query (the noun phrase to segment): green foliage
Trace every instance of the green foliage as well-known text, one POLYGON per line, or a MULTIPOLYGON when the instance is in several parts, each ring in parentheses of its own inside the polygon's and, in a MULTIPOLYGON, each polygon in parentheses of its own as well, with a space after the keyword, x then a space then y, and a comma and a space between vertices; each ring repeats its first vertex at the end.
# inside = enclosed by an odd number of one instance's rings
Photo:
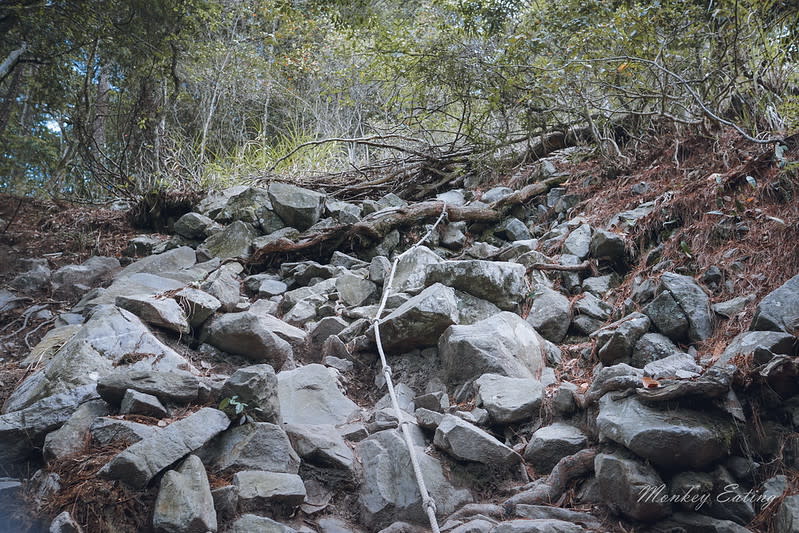
POLYGON ((397 154, 387 149, 330 143, 306 148, 284 158, 304 142, 332 137, 357 137, 388 133, 417 138, 441 149, 480 148, 485 153, 501 154, 506 146, 556 128, 590 125, 598 146, 613 156, 614 131, 623 119, 629 137, 663 123, 699 127, 732 121, 755 138, 789 134, 799 129, 799 73, 797 69, 798 4, 776 0, 561 0, 556 2, 507 0, 413 0, 408 2, 251 0, 242 3, 219 0, 111 1, 90 0, 14 1, 0 6, 0 61, 25 44, 27 49, 0 81, 0 190, 69 193, 91 198, 139 194, 152 189, 218 187, 259 173, 279 162, 275 172, 290 174, 348 169, 397 154))
POLYGON ((248 404, 239 401, 238 395, 222 399, 218 407, 218 409, 228 414, 232 418, 237 418, 245 413, 248 406, 248 404))

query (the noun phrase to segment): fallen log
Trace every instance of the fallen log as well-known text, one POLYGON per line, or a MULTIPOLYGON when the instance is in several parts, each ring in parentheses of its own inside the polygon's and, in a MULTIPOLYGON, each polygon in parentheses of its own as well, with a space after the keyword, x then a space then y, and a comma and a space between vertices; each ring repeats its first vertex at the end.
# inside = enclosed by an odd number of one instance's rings
POLYGON ((485 207, 448 205, 440 201, 427 201, 409 205, 405 207, 379 211, 352 225, 338 225, 309 234, 301 235, 298 241, 280 239, 254 251, 247 263, 254 265, 265 264, 275 254, 294 254, 315 249, 316 256, 325 256, 330 254, 346 242, 349 249, 364 248, 380 241, 390 232, 398 228, 410 226, 439 216, 446 205, 447 217, 450 222, 497 222, 515 206, 526 202, 535 197, 546 193, 552 188, 566 181, 569 176, 556 176, 543 181, 531 184, 516 192, 485 207))

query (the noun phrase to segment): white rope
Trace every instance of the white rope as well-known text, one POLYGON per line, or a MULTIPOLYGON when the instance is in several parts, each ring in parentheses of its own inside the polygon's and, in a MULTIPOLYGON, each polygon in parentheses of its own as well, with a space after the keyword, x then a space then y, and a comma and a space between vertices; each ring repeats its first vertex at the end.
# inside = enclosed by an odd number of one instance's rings
POLYGON ((393 383, 391 369, 387 362, 381 339, 379 326, 381 321, 381 316, 384 311, 399 261, 404 256, 425 242, 432 234, 440 222, 446 218, 447 206, 444 201, 442 211, 439 217, 427 233, 414 245, 394 259, 388 278, 384 282, 383 293, 379 307, 373 320, 376 342, 382 366, 382 370, 387 386, 392 405, 404 438, 409 454, 414 473, 422 500, 423 507, 428 517, 433 533, 439 533, 440 531, 436 516, 436 506, 434 500, 429 494, 424 481, 409 429, 399 406, 393 383))

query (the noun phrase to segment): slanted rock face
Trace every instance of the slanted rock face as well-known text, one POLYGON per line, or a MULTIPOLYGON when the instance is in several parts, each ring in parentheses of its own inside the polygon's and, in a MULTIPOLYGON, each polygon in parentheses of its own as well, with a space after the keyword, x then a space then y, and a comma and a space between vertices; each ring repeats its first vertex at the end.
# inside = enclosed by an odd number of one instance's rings
POLYGON ((537 413, 543 399, 544 391, 544 384, 539 380, 532 378, 514 378, 492 374, 484 374, 474 382, 477 392, 477 397, 481 406, 487 410, 493 423, 500 424, 507 424, 532 419, 537 413))
POLYGON ((535 468, 537 473, 548 473, 557 463, 562 458, 575 453, 586 447, 588 442, 587 435, 574 426, 562 423, 556 423, 537 430, 532 436, 524 451, 524 459, 535 468))
POLYGON ((299 469, 300 459, 293 449, 285 432, 281 427, 270 423, 249 423, 234 428, 218 436, 202 448, 196 453, 212 470, 220 472, 234 472, 240 470, 261 470, 296 474, 299 469))
POLYGON ((597 426, 602 437, 615 441, 658 466, 673 469, 684 468, 701 469, 726 456, 732 443, 733 429, 730 423, 724 419, 702 412, 679 408, 662 411, 645 405, 633 397, 613 401, 612 395, 605 395, 600 401, 600 410, 597 420, 597 426))
POLYGON ((320 219, 324 203, 325 195, 289 184, 276 182, 269 185, 269 196, 274 210, 287 225, 296 228, 301 231, 308 229, 320 219))
POLYGON ((767 295, 758 305, 752 321, 751 330, 781 331, 795 334, 799 326, 799 275, 796 275, 781 286, 767 295))
POLYGON ((258 421, 265 422, 280 423, 280 406, 278 394, 278 383, 274 368, 267 364, 261 364, 241 368, 235 371, 223 385, 220 394, 220 398, 230 398, 237 397, 238 401, 247 404, 250 416, 258 421))
POLYGON ((677 274, 667 272, 662 275, 661 280, 664 289, 670 292, 688 320, 688 339, 693 342, 709 338, 713 332, 713 322, 709 299, 703 290, 693 278, 677 274))
POLYGON ((162 343, 146 328, 138 318, 129 312, 113 306, 102 306, 97 309, 91 317, 71 339, 58 351, 44 368, 27 379, 11 394, 4 407, 6 412, 21 409, 49 395, 66 391, 85 385, 94 385, 99 378, 114 371, 115 365, 127 363, 126 357, 136 356, 136 361, 128 366, 134 370, 195 370, 190 364, 173 350, 162 343))
POLYGON ((460 384, 474 379, 485 373, 493 373, 516 378, 530 378, 539 377, 546 363, 548 346, 546 342, 524 319, 510 312, 504 312, 471 325, 454 325, 449 327, 440 338, 438 347, 447 380, 452 384, 460 384))
POLYGON ((618 321, 602 328, 590 335, 597 339, 598 355, 601 362, 607 365, 616 363, 629 361, 635 346, 643 334, 647 332, 650 326, 650 321, 648 317, 640 313, 633 313, 618 321))
POLYGON ((663 481, 653 468, 635 459, 621 455, 601 453, 597 455, 594 462, 596 477, 602 499, 616 512, 637 520, 649 522, 663 518, 671 513, 671 505, 667 503, 661 503, 658 499, 658 489, 663 487, 664 496, 668 496, 667 490, 663 481))
POLYGON ((133 313, 146 322, 150 324, 184 334, 189 332, 189 324, 183 311, 176 301, 172 299, 156 298, 144 295, 136 295, 124 296, 116 296, 116 305, 133 313))
POLYGON ((209 235, 208 230, 215 226, 215 222, 208 217, 197 213, 190 212, 183 215, 175 222, 174 229, 175 233, 189 239, 204 239, 209 235))
MULTIPOLYGON (((358 493, 363 523, 373 532, 398 520, 402 520, 423 524, 427 522, 416 480, 412 469, 408 467, 410 460, 405 441, 398 430, 384 430, 376 433, 358 444, 356 454, 363 466, 363 479, 358 493)), ((445 478, 440 461, 424 453, 425 440, 419 429, 415 427, 413 440, 426 486, 430 494, 434 494, 438 517, 447 516, 472 499, 468 490, 458 488, 445 478)))
POLYGON ((252 243, 258 234, 250 224, 239 221, 234 221, 223 230, 207 238, 203 244, 198 248, 198 252, 202 254, 207 258, 218 257, 222 259, 237 257, 248 258, 252 248, 252 243))
POLYGON ((545 339, 555 343, 560 343, 566 335, 571 321, 570 303, 568 299, 557 291, 544 287, 537 289, 534 298, 527 320, 545 339))
POLYGON ((427 266, 426 284, 439 282, 492 302, 504 310, 516 310, 527 294, 528 287, 525 280, 526 270, 523 265, 515 263, 475 260, 447 261, 427 266))
POLYGON ((473 462, 477 462, 489 465, 511 465, 521 461, 521 456, 489 434, 483 430, 453 415, 445 414, 437 427, 434 440, 435 445, 457 459, 473 462))
POLYGON ((174 272, 179 271, 193 267, 196 263, 196 253, 191 247, 183 246, 166 252, 141 259, 129 265, 122 270, 116 278, 119 279, 138 273, 160 274, 164 272, 174 272))
POLYGON ((80 265, 67 265, 55 271, 52 276, 52 281, 54 296, 64 298, 73 298, 86 292, 105 278, 110 277, 111 273, 120 267, 119 261, 111 257, 101 257, 97 256, 90 258, 80 265))
POLYGON ((339 390, 337 380, 326 367, 318 364, 312 364, 292 370, 280 372, 278 376, 278 392, 282 419, 284 423, 295 424, 339 424, 343 423, 360 412, 360 408, 339 390))
POLYGON ((380 324, 380 332, 383 345, 386 350, 402 349, 404 351, 417 347, 431 346, 437 343, 442 333, 450 326, 457 323, 459 318, 458 306, 454 290, 437 282, 409 300, 385 317, 380 324))
POLYGON ((161 480, 160 488, 156 499, 153 520, 153 526, 156 531, 167 531, 175 533, 196 533, 217 532, 217 517, 205 468, 199 458, 191 454, 177 469, 168 471, 161 480))
POLYGON ((174 422, 154 435, 131 446, 115 457, 99 473, 109 479, 121 480, 134 488, 143 488, 160 472, 176 461, 198 449, 211 439, 229 427, 230 421, 224 412, 211 408, 203 408, 190 416, 174 422))
POLYGON ((224 351, 240 355, 256 362, 266 362, 278 368, 282 367, 283 363, 294 355, 290 344, 276 333, 262 317, 248 311, 237 313, 229 313, 216 317, 207 323, 205 327, 204 336, 206 342, 224 351))
POLYGON ((391 287, 393 292, 400 292, 417 287, 422 287, 426 285, 427 266, 440 263, 444 260, 425 246, 420 246, 411 250, 405 254, 399 259, 391 287))

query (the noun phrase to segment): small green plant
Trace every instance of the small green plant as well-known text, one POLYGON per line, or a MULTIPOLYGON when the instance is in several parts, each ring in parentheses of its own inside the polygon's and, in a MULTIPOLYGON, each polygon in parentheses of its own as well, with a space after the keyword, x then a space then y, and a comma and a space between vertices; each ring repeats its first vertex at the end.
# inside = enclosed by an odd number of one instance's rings
POLYGON ((218 408, 232 418, 238 417, 244 414, 249 404, 240 401, 238 396, 225 397, 220 403, 218 408))

